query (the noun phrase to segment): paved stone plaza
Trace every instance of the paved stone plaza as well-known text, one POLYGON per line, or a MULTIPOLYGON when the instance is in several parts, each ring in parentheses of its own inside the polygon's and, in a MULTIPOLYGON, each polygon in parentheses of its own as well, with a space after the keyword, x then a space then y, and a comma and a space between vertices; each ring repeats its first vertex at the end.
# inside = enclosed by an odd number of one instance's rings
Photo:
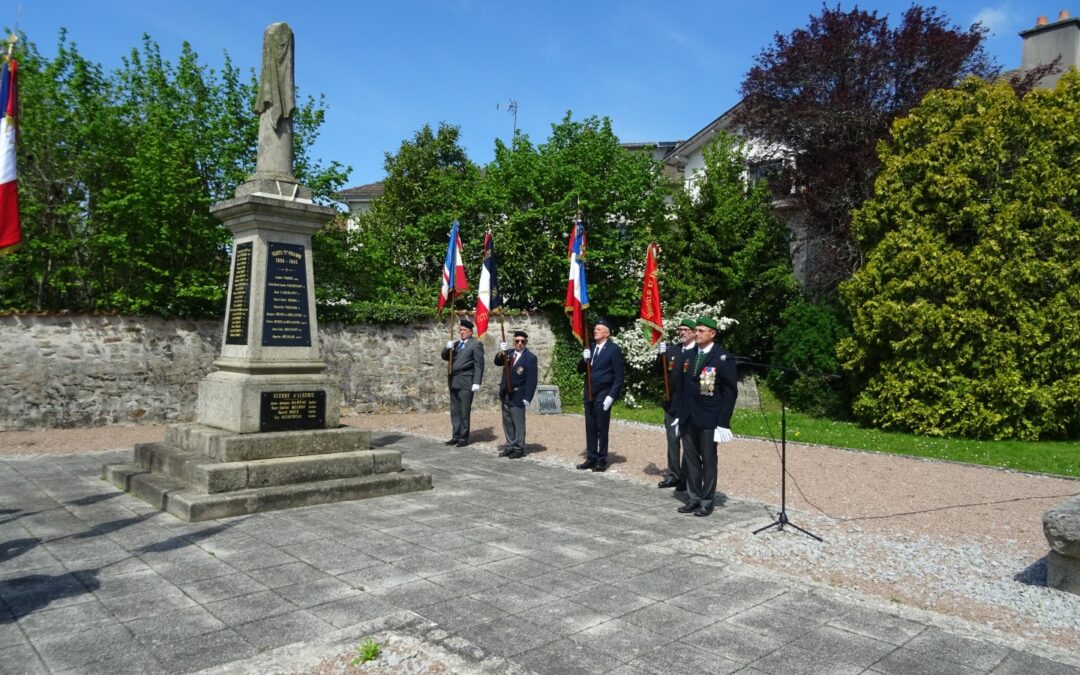
MULTIPOLYGON (((5 458, 0 463, 0 673, 300 672, 374 635, 400 637, 434 662, 457 672, 537 673, 1078 673, 1080 658, 974 628, 957 621, 782 578, 763 570, 674 554, 666 541, 767 524, 769 514, 758 504, 730 501, 707 519, 679 515, 670 492, 539 461, 498 459, 491 447, 446 448, 433 440, 376 433, 374 446, 398 449, 409 468, 433 474, 434 491, 188 524, 118 491, 100 479, 102 464, 130 461, 131 451, 5 458)), ((802 536, 772 532, 761 536, 802 536)))

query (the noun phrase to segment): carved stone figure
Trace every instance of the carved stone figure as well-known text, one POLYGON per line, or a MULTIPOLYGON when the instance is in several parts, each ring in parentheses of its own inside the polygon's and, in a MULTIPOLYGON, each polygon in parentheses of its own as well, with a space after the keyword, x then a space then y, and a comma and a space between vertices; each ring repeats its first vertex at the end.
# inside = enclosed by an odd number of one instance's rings
POLYGON ((294 35, 287 23, 279 22, 267 27, 264 33, 261 74, 255 111, 259 116, 259 142, 255 177, 282 180, 294 181, 292 172, 293 156, 293 128, 292 116, 295 109, 294 58, 294 35))

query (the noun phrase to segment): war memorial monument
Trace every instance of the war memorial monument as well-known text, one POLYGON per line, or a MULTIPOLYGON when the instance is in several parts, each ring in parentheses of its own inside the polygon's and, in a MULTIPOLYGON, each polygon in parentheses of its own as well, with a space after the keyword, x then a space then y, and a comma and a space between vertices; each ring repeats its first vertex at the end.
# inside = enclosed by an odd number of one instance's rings
POLYGON ((324 373, 326 366, 319 353, 310 239, 337 211, 313 202, 311 189, 299 184, 293 174, 294 36, 287 23, 274 23, 266 29, 256 110, 259 116, 258 154, 255 174, 237 188, 234 198, 214 205, 211 212, 233 233, 232 262, 221 352, 213 371, 199 385, 195 422, 168 425, 164 442, 135 445, 135 463, 106 465, 103 476, 118 487, 186 521, 198 521, 285 508, 431 489, 431 476, 403 469, 399 451, 371 448, 370 431, 339 425, 340 386, 324 373))

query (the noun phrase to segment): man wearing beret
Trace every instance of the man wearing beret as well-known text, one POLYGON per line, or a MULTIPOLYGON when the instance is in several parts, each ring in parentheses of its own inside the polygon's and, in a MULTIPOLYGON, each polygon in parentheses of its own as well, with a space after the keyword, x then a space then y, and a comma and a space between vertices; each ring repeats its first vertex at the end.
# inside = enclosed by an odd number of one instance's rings
POLYGON ((591 362, 591 377, 586 382, 583 400, 586 426, 586 461, 576 467, 581 470, 590 469, 597 472, 605 471, 608 467, 608 436, 612 404, 619 397, 623 383, 623 358, 620 347, 610 339, 612 325, 604 318, 596 322, 593 333, 594 341, 592 349, 585 349, 578 365, 578 373, 586 372, 586 363, 591 362))
POLYGON ((447 341, 440 357, 445 361, 451 361, 451 367, 448 373, 448 381, 452 427, 452 436, 445 445, 467 446, 469 442, 471 407, 474 393, 479 390, 483 375, 484 363, 484 354, 483 345, 473 337, 474 323, 463 317, 459 322, 459 341, 447 341))
POLYGON ((680 401, 677 428, 685 437, 685 456, 687 467, 687 484, 688 501, 677 511, 703 517, 712 514, 717 480, 717 443, 732 441, 730 423, 737 395, 737 373, 735 357, 716 345, 717 323, 709 317, 701 317, 696 320, 695 333, 695 348, 684 354, 682 368, 685 372, 684 391, 680 401))
POLYGON ((696 321, 692 319, 684 319, 678 324, 678 340, 671 345, 661 341, 657 346, 659 368, 666 370, 670 396, 664 405, 664 417, 667 445, 667 469, 663 478, 658 484, 658 488, 675 488, 679 493, 686 490, 686 464, 682 456, 681 441, 677 433, 677 411, 680 398, 685 393, 684 379, 682 369, 683 355, 694 348, 696 321))
POLYGON ((501 401, 503 427, 507 444, 505 449, 498 454, 514 459, 524 457, 526 453, 525 446, 526 425, 525 420, 526 409, 535 394, 538 377, 538 361, 536 356, 527 349, 528 334, 519 330, 514 332, 512 349, 504 342, 500 343, 500 351, 494 356, 494 365, 505 368, 500 380, 499 397, 501 401))

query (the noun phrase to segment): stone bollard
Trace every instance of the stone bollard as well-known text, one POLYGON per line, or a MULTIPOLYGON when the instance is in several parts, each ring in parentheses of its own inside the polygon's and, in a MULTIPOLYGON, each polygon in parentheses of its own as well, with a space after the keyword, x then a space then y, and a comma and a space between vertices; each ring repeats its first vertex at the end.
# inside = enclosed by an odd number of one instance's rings
POLYGON ((1043 519, 1044 533, 1051 549, 1047 559, 1047 586, 1080 595, 1080 497, 1074 497, 1045 512, 1043 519))

